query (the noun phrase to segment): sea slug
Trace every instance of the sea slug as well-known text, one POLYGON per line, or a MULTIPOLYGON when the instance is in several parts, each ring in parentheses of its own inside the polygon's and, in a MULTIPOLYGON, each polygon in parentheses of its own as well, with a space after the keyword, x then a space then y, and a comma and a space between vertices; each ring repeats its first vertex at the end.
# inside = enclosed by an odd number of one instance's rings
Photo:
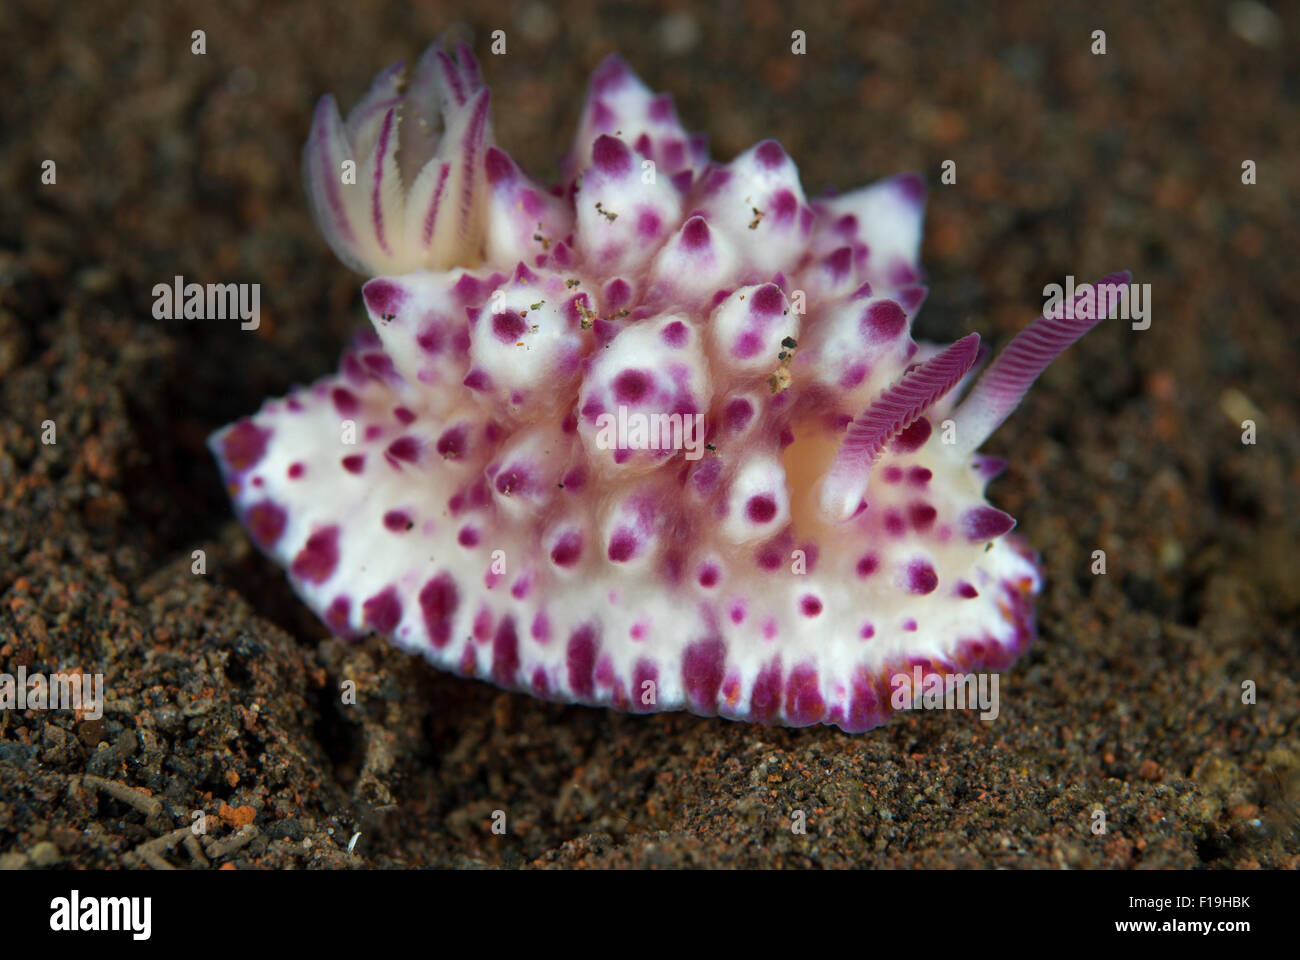
POLYGON ((433 46, 407 76, 401 63, 383 72, 344 121, 332 97, 320 100, 302 161, 314 219, 340 260, 370 278, 362 293, 373 326, 345 350, 340 370, 216 432, 210 440, 235 506, 253 541, 286 570, 297 592, 338 636, 381 633, 442 668, 549 699, 641 712, 682 709, 754 722, 869 729, 889 717, 892 676, 1006 668, 1034 638, 1033 598, 1043 583, 1036 557, 982 492, 1003 464, 976 452, 1050 361, 1097 322, 1085 303, 1039 320, 1017 336, 972 386, 982 353, 975 333, 943 348, 913 341, 910 326, 926 294, 918 262, 925 188, 917 175, 903 174, 830 199, 808 200, 792 160, 775 140, 764 140, 726 164, 711 162, 704 139, 683 130, 669 95, 652 93, 616 56, 597 68, 559 186, 538 185, 493 141, 488 93, 470 50, 433 46))

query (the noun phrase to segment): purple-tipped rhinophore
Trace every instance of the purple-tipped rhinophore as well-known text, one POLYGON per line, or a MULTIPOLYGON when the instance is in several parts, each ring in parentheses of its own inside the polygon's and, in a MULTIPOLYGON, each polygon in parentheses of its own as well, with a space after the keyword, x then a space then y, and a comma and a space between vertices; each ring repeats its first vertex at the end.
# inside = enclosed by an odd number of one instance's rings
POLYGON ((861 508, 870 469, 887 443, 912 424, 940 398, 952 390, 972 367, 979 351, 979 336, 973 332, 905 374, 850 423, 823 485, 822 508, 828 519, 839 521, 848 519, 861 508))
POLYGON ((974 451, 1051 359, 1093 324, 1091 319, 1041 319, 1013 341, 959 408, 955 402, 979 354, 976 334, 945 348, 915 342, 911 325, 926 295, 918 265, 925 187, 916 174, 899 175, 829 200, 808 199, 793 161, 775 140, 763 140, 728 163, 711 161, 702 138, 682 128, 669 96, 651 92, 617 57, 597 68, 560 185, 538 185, 492 140, 486 91, 470 51, 432 48, 407 79, 400 66, 383 72, 344 123, 332 98, 321 100, 303 156, 308 192, 319 227, 341 260, 369 277, 362 295, 373 329, 354 338, 336 372, 215 433, 210 441, 242 521, 331 630, 348 637, 374 630, 445 669, 544 697, 639 712, 679 709, 758 722, 868 729, 910 702, 914 677, 1005 668, 1033 638, 1033 598, 1043 582, 1031 550, 1011 532, 1015 520, 985 502, 984 488, 1001 466, 974 451))
POLYGON ((1064 305, 1052 315, 1045 314, 1016 336, 986 370, 955 414, 957 426, 957 446, 963 453, 973 453, 1017 407, 1030 387, 1052 361, 1109 314, 1112 306, 1118 302, 1118 288, 1127 286, 1132 279, 1129 270, 1107 275, 1090 288, 1080 292, 1072 304, 1064 305))

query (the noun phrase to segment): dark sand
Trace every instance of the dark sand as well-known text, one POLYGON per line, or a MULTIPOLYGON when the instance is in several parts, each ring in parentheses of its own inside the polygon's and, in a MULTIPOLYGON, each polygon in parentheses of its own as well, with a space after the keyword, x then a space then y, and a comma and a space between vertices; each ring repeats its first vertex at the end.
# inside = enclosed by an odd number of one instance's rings
POLYGON ((1247 42, 1229 28, 1224 4, 1100 4, 1076 15, 1045 4, 911 4, 788 13, 775 3, 715 4, 675 16, 581 3, 551 14, 529 3, 332 4, 80 3, 57 15, 48 3, 6 2, 0 107, 0 670, 105 672, 110 706, 101 721, 33 711, 0 713, 0 865, 133 866, 163 858, 179 866, 698 866, 1295 867, 1300 859, 1300 691, 1296 666, 1300 531, 1295 262, 1300 184, 1296 6, 1271 45, 1247 42), (1036 316, 1044 284, 1128 267, 1154 291, 1150 330, 1110 322, 1065 355, 986 449, 1012 458, 990 494, 1042 553, 1049 580, 1039 605, 1040 639, 1003 679, 1001 717, 987 725, 969 713, 912 713, 866 735, 752 726, 677 714, 643 718, 549 704, 439 673, 372 638, 353 647, 330 638, 236 524, 203 440, 210 430, 331 369, 349 332, 364 322, 358 283, 315 234, 299 181, 298 155, 316 97, 331 90, 348 106, 378 69, 421 48, 459 15, 492 83, 498 141, 538 174, 551 175, 573 129, 589 69, 616 49, 728 158, 762 137, 778 137, 798 162, 809 194, 915 168, 932 184, 924 259, 932 292, 916 332, 947 341, 976 329, 996 347, 1036 316), (151 288, 174 277, 262 283, 262 329, 242 334, 236 322, 154 321, 151 288), (200 808, 210 813, 207 854, 159 843, 200 808), (508 56, 487 55, 488 32, 507 29, 508 56), (357 707, 337 703, 342 679, 358 682, 357 707), (789 54, 791 30, 807 31, 809 55, 789 54), (1090 55, 1090 31, 1107 30, 1108 55, 1090 55), (939 186, 940 163, 957 160, 958 184, 939 186), (38 183, 42 160, 57 160, 57 185, 38 183), (1108 575, 1089 573, 1092 550, 1107 550, 1108 575), (1257 420, 1258 444, 1241 444, 1242 417, 1257 420), (189 53, 194 28, 207 30, 207 55, 189 53), (1258 185, 1240 183, 1244 159, 1257 161, 1258 185), (39 442, 44 419, 57 422, 57 446, 39 442), (207 551, 207 575, 189 572, 194 549, 207 551), (508 814, 507 836, 488 831, 496 809, 508 814), (1094 836, 1091 813, 1100 806, 1109 829, 1094 836), (794 810, 806 812, 807 834, 790 831, 794 810), (1240 702, 1245 680, 1257 685, 1257 704, 1240 702))

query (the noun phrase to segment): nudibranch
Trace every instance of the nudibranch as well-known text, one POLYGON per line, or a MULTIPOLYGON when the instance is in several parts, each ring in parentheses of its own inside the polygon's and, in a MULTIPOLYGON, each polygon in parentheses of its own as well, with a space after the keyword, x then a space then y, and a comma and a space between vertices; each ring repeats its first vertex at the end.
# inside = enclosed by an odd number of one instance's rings
POLYGON ((488 92, 471 51, 434 45, 408 75, 401 63, 383 72, 344 121, 332 97, 320 100, 302 159, 314 219, 340 260, 370 278, 362 292, 372 326, 345 349, 340 370, 214 433, 210 442, 239 515, 256 544, 285 569, 300 596, 338 636, 378 632, 445 669, 541 697, 639 712, 679 709, 763 723, 869 729, 891 714, 891 676, 1006 668, 1031 642, 1041 573, 1035 556, 983 493, 1002 463, 975 453, 1050 361, 1097 322, 1086 308, 1044 317, 1022 332, 975 382, 981 350, 975 333, 943 349, 914 341, 911 324, 926 295, 919 266, 924 187, 918 175, 899 175, 833 198, 809 200, 791 158, 775 140, 764 140, 726 164, 711 161, 704 138, 684 131, 669 95, 653 93, 615 56, 597 67, 559 186, 537 184, 493 141, 488 92))

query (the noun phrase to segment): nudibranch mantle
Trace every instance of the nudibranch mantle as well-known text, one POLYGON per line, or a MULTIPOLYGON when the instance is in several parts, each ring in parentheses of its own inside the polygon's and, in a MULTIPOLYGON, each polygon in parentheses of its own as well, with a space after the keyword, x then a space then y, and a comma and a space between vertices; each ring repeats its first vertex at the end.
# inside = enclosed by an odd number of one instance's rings
POLYGON ((903 174, 828 200, 808 200, 790 157, 767 139, 726 164, 711 162, 703 139, 682 129, 669 96, 653 93, 616 57, 596 69, 561 186, 544 189, 493 142, 488 93, 471 52, 432 47, 408 77, 401 64, 383 72, 344 122, 331 96, 320 100, 302 162, 313 214, 337 256, 371 278, 362 293, 373 326, 345 350, 340 371, 216 432, 210 439, 241 521, 331 630, 346 637, 377 631, 442 668, 543 697, 638 712, 679 709, 757 722, 869 729, 889 717, 895 674, 968 672, 1007 667, 1034 638, 1033 599, 1043 582, 1035 557, 983 494, 1001 462, 975 453, 1051 359, 1096 323, 1088 309, 1027 327, 971 387, 982 352, 973 334, 944 349, 914 342, 910 325, 925 296, 919 264, 924 188, 919 176, 903 174))

